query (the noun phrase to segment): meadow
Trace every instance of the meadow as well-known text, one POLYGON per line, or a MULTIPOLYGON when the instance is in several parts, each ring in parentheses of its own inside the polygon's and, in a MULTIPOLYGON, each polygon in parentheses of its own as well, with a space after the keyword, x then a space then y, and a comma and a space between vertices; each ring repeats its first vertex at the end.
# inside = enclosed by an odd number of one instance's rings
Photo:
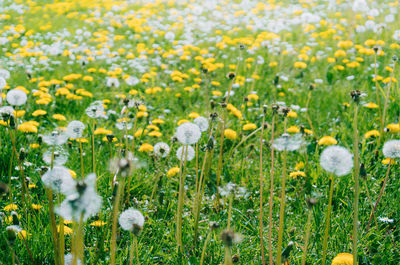
POLYGON ((396 0, 287 0, 283 1, 229 0, 142 0, 1 0, 0 8, 0 264, 45 264, 66 265, 89 264, 269 264, 400 265, 400 180, 398 176, 400 157, 400 88, 398 83, 400 48, 400 2, 396 0))

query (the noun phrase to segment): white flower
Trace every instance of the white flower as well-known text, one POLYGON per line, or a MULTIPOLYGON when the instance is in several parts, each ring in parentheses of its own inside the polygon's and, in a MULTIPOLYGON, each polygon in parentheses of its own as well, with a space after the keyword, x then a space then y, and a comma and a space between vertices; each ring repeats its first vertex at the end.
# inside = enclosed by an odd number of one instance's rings
POLYGON ((83 222, 90 217, 98 213, 101 207, 102 200, 100 196, 95 192, 96 175, 92 173, 88 175, 84 181, 76 182, 73 186, 73 193, 67 196, 60 206, 56 208, 56 212, 66 220, 73 220, 79 222, 82 215, 83 222))
POLYGON ((92 103, 91 103, 89 107, 85 109, 86 114, 91 118, 98 118, 104 116, 104 106, 102 101, 96 101, 92 103))
POLYGON ((119 80, 116 78, 111 77, 107 77, 106 82, 106 86, 109 87, 113 87, 118 88, 120 85, 119 80))
POLYGON ((160 143, 155 144, 153 148, 153 151, 156 156, 165 158, 169 153, 170 151, 170 149, 169 145, 163 142, 158 142, 160 143))
POLYGON ((143 215, 140 211, 133 209, 128 209, 121 213, 120 217, 119 218, 119 223, 122 228, 124 230, 132 232, 136 234, 142 230, 145 220, 143 215))
POLYGON ((396 158, 400 158, 400 140, 390 140, 386 142, 383 147, 383 153, 385 157, 392 158, 392 159, 396 158))
POLYGON ((304 141, 301 134, 296 134, 292 136, 288 134, 284 134, 279 138, 275 140, 274 139, 273 145, 272 143, 273 148, 279 151, 285 151, 283 150, 290 151, 294 151, 300 148, 304 143, 304 141))
POLYGON ((391 223, 395 220, 391 219, 387 218, 389 217, 378 217, 379 220, 385 223, 391 223))
POLYGON ((196 118, 195 117, 194 122, 197 126, 198 125, 201 131, 202 132, 207 131, 209 127, 209 123, 207 118, 201 116, 196 118))
POLYGON ((73 193, 73 187, 75 183, 75 182, 72 177, 67 168, 59 166, 57 166, 52 169, 48 170, 42 177, 42 181, 44 185, 48 188, 52 189, 53 191, 58 193, 62 193, 66 195, 71 194, 72 191, 73 193))
POLYGON ((66 131, 66 133, 70 138, 77 139, 82 137, 83 130, 85 129, 85 125, 81 122, 76 120, 75 121, 71 121, 68 125, 66 131))
POLYGON ((198 125, 197 125, 193 123, 188 122, 181 124, 177 129, 176 136, 179 142, 185 145, 195 144, 200 139, 201 135, 201 131, 198 125))
POLYGON ((17 89, 11 89, 7 94, 6 99, 9 104, 15 106, 19 106, 25 104, 27 100, 27 96, 25 92, 21 90, 17 89))
POLYGON ((320 159, 320 164, 325 170, 338 176, 342 176, 347 174, 351 172, 353 165, 353 157, 351 153, 345 148, 337 145, 327 147, 321 154, 320 159))
POLYGON ((180 147, 179 147, 176 153, 178 160, 183 161, 184 161, 186 157, 187 162, 188 161, 191 161, 195 156, 195 150, 190 146, 184 147, 186 146, 182 146, 180 147))

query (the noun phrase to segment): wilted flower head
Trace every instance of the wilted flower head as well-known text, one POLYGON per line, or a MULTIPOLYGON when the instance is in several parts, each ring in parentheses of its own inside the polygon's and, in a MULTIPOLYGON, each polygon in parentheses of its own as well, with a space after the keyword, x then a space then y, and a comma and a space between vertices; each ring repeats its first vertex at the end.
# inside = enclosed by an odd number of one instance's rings
POLYGON ((351 153, 345 148, 340 146, 334 145, 335 146, 330 146, 325 149, 321 154, 320 159, 320 164, 325 170, 338 176, 342 176, 347 174, 351 172, 353 165, 353 157, 351 153))
POLYGON ((52 189, 53 191, 58 193, 62 193, 66 195, 71 194, 73 191, 73 187, 75 184, 75 182, 72 177, 68 169, 64 167, 58 166, 57 166, 52 169, 48 170, 42 177, 42 181, 44 185, 48 188, 52 189))
POLYGON ((96 101, 92 103, 91 103, 89 107, 87 108, 86 109, 86 114, 91 118, 95 118, 104 117, 104 106, 102 101, 96 101))
POLYGON ((83 131, 85 129, 85 125, 81 122, 76 120, 75 121, 71 121, 68 125, 66 130, 66 134, 67 134, 69 138, 77 139, 82 137, 83 131))
POLYGON ((185 145, 189 145, 197 143, 201 136, 201 131, 198 125, 197 125, 193 123, 188 122, 181 124, 177 129, 176 136, 179 142, 180 142, 185 145))
POLYGON ((194 119, 194 123, 199 126, 199 127, 201 131, 202 132, 207 131, 209 127, 209 123, 207 118, 201 116, 194 119))
POLYGON ((63 165, 67 162, 68 158, 68 153, 66 150, 59 146, 57 146, 54 151, 54 154, 52 150, 47 150, 43 155, 43 160, 46 164, 51 165, 52 162, 55 165, 59 165, 59 166, 63 165))
POLYGON ((101 197, 95 192, 96 175, 92 173, 87 176, 84 181, 75 182, 73 186, 73 192, 69 195, 66 198, 56 210, 57 213, 67 220, 73 220, 79 222, 82 215, 83 221, 96 214, 100 209, 102 201, 101 197))
POLYGON ((57 131, 54 131, 47 135, 42 135, 42 139, 46 144, 51 145, 61 145, 67 142, 69 136, 66 133, 57 131))
POLYGON ((305 143, 301 134, 299 133, 292 136, 288 134, 284 134, 279 138, 275 140, 274 141, 272 145, 274 149, 278 150, 279 151, 294 151, 298 149, 305 143))
POLYGON ((225 246, 230 247, 237 243, 240 243, 242 239, 243 238, 241 234, 235 233, 233 231, 229 230, 225 230, 221 233, 220 237, 223 242, 225 246))
POLYGON ((176 153, 178 160, 183 161, 186 159, 186 161, 191 161, 195 156, 195 150, 190 146, 182 146, 180 147, 179 147, 176 153))
POLYGON ((395 158, 400 158, 400 140, 390 140, 386 142, 383 147, 383 153, 385 157, 394 159, 395 158))
POLYGON ((17 89, 11 89, 7 94, 6 99, 9 104, 15 106, 19 106, 25 104, 27 100, 27 96, 25 92, 21 90, 17 89))
POLYGON ((169 153, 170 151, 170 149, 169 145, 163 142, 158 142, 160 143, 155 144, 153 148, 153 151, 156 156, 165 158, 169 153))
POLYGON ((120 217, 119 218, 119 223, 122 228, 123 229, 130 232, 135 233, 133 234, 138 235, 143 228, 144 223, 145 221, 144 217, 140 211, 133 209, 128 209, 121 213, 120 217))

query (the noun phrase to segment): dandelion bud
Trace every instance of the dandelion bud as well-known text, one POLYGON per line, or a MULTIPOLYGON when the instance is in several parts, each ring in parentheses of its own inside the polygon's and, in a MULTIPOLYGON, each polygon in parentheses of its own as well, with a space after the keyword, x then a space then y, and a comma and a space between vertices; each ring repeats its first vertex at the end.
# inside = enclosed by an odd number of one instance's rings
POLYGON ((311 91, 315 89, 315 84, 310 84, 309 89, 311 91))
POLYGON ((209 226, 210 230, 215 230, 219 228, 220 227, 219 223, 215 222, 214 223, 213 221, 209 223, 209 226))
POLYGON ((42 145, 43 141, 43 137, 40 135, 39 135, 37 140, 39 145, 42 145))
POLYGON ((225 102, 223 102, 219 105, 223 108, 226 108, 227 107, 227 103, 225 102))
POLYGON ((358 104, 360 100, 361 95, 361 91, 357 90, 353 90, 355 91, 351 91, 351 96, 354 102, 358 104))
POLYGON ((15 117, 14 115, 10 115, 9 118, 9 125, 11 129, 16 129, 16 122, 15 117))
POLYGON ((11 225, 11 226, 6 227, 7 237, 8 240, 12 245, 16 239, 17 234, 22 230, 19 226, 15 225, 11 225))
POLYGON ((268 105, 263 105, 263 113, 266 114, 268 107, 268 105))
POLYGON ((215 105, 215 101, 214 100, 210 100, 210 105, 211 109, 214 109, 216 104, 215 105))
POLYGON ((287 244, 289 245, 283 250, 281 257, 282 255, 282 260, 284 260, 288 259, 291 251, 293 249, 294 243, 295 242, 291 241, 287 244))
POLYGON ((244 102, 248 102, 249 100, 249 98, 248 97, 244 97, 243 101, 244 99, 244 102))
POLYGON ((238 263, 239 261, 239 255, 238 254, 234 254, 232 257, 232 262, 234 263, 238 263))
POLYGON ((76 189, 79 194, 82 195, 85 191, 87 187, 86 183, 82 181, 78 181, 76 184, 76 189))
POLYGON ((308 207, 311 209, 313 207, 317 204, 318 200, 315 198, 307 198, 306 202, 308 207))
POLYGON ((244 50, 245 49, 245 45, 241 43, 240 45, 239 43, 239 48, 240 50, 244 50))
POLYGON ((235 235, 233 231, 228 230, 224 230, 221 234, 221 239, 226 246, 231 247, 233 246, 235 235))
POLYGON ((281 109, 282 113, 285 118, 290 111, 290 108, 284 107, 282 108, 281 109))
POLYGON ((178 141, 178 138, 175 136, 173 136, 171 140, 173 144, 174 143, 178 141))
POLYGON ((398 59, 399 58, 395 55, 394 56, 393 54, 392 59, 395 63, 398 59))
POLYGON ((115 136, 112 134, 107 134, 106 137, 108 142, 111 143, 113 140, 115 136))
POLYGON ((128 106, 130 100, 126 98, 123 100, 123 104, 126 106, 128 106))
POLYGON ((378 46, 374 46, 373 49, 376 54, 379 50, 379 47, 378 46))
POLYGON ((235 78, 235 73, 233 72, 229 72, 227 75, 227 77, 231 80, 235 78))
POLYGON ((208 141, 206 147, 206 149, 210 151, 211 150, 214 148, 214 138, 211 136, 208 141))
POLYGON ((207 74, 208 73, 208 69, 207 68, 203 68, 201 69, 204 74, 207 74))
POLYGON ((300 127, 300 132, 303 136, 305 133, 305 128, 302 124, 300 127))
POLYGON ((272 105, 273 114, 277 114, 279 110, 279 105, 275 104, 272 105))
POLYGON ((279 77, 280 76, 276 75, 273 82, 276 87, 279 83, 279 77))
POLYGON ((218 114, 214 112, 215 113, 211 113, 210 116, 211 120, 214 121, 217 119, 218 115, 218 114))
POLYGON ((361 163, 360 168, 360 176, 365 179, 366 179, 367 175, 367 173, 364 163, 361 163))
POLYGON ((25 149, 23 148, 21 148, 19 153, 19 157, 20 161, 24 161, 26 159, 27 155, 27 153, 25 149))
POLYGON ((19 220, 17 212, 13 211, 11 213, 12 220, 12 224, 15 225, 19 225, 20 221, 19 223, 19 220))

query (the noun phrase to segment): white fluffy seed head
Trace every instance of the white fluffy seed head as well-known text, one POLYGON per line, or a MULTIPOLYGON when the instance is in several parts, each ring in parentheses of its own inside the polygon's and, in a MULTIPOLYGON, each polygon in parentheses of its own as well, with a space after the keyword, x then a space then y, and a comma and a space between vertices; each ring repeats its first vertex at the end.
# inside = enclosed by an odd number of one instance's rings
POLYGON ((6 99, 9 104, 15 106, 19 106, 25 104, 27 100, 27 96, 25 92, 21 90, 17 89, 11 89, 7 94, 6 99))
POLYGON ((121 213, 120 217, 119 218, 119 223, 122 228, 123 229, 127 231, 131 232, 137 235, 143 228, 143 227, 145 220, 143 215, 140 211, 133 209, 128 209, 121 213))
POLYGON ((190 122, 188 122, 181 124, 177 129, 176 136, 179 142, 185 145, 189 145, 197 143, 201 136, 201 131, 198 125, 195 124, 190 122))
POLYGON ((81 122, 76 120, 75 121, 71 121, 68 125, 66 131, 66 133, 70 138, 77 139, 82 137, 83 131, 85 129, 85 125, 81 122))
POLYGON ((385 157, 394 159, 396 158, 400 158, 400 140, 388 140, 384 145, 382 150, 385 157))
POLYGON ((74 189, 75 182, 72 177, 68 169, 64 167, 59 166, 55 166, 54 168, 47 171, 42 177, 42 181, 44 185, 48 188, 52 189, 53 191, 58 193, 62 193, 66 195, 73 193, 74 189))
POLYGON ((190 146, 182 146, 180 147, 179 147, 176 153, 178 160, 183 161, 186 159, 186 161, 191 161, 195 156, 195 150, 190 146))
POLYGON ((164 158, 165 157, 169 154, 170 150, 170 149, 169 145, 163 142, 158 142, 160 143, 155 144, 153 149, 154 153, 156 156, 164 158))
POLYGON ((301 134, 296 134, 292 136, 288 134, 284 134, 279 138, 275 140, 274 139, 273 145, 272 143, 273 148, 279 151, 294 151, 298 149, 305 143, 301 134))
POLYGON ((326 171, 334 174, 338 176, 342 176, 350 173, 352 169, 353 165, 353 156, 346 148, 336 145, 327 147, 321 154, 320 159, 320 164, 326 171))
POLYGON ((201 116, 194 119, 194 123, 199 126, 199 127, 201 131, 202 132, 207 131, 209 127, 209 123, 207 118, 201 116))

